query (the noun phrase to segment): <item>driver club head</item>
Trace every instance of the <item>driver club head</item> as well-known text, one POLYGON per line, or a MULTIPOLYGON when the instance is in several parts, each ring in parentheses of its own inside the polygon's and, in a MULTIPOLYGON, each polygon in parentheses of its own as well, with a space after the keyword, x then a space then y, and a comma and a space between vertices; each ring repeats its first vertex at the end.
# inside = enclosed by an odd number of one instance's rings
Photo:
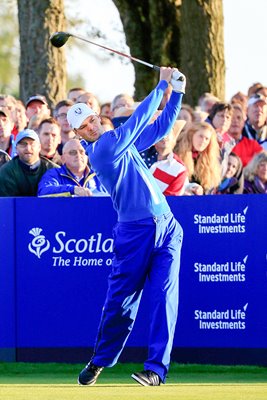
POLYGON ((62 47, 67 41, 71 35, 69 33, 65 32, 56 32, 52 34, 50 38, 50 41, 52 45, 58 48, 62 47))

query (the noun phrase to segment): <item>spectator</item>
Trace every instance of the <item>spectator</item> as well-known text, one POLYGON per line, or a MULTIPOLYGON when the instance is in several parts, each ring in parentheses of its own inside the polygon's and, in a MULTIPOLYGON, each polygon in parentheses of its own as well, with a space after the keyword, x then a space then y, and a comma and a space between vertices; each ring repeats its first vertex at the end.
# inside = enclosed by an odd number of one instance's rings
POLYGON ((55 164, 44 158, 40 157, 40 143, 39 138, 36 132, 30 129, 26 129, 17 135, 15 143, 18 155, 0 168, 0 196, 4 197, 23 196, 36 196, 37 194, 38 183, 42 176, 48 169, 57 167, 55 164))
POLYGON ((38 94, 37 94, 28 98, 26 102, 26 115, 28 119, 29 122, 32 117, 32 116, 42 112, 48 115, 50 115, 51 111, 48 106, 47 100, 46 100, 45 96, 38 94))
POLYGON ((67 94, 67 99, 73 102, 73 105, 77 100, 77 98, 81 95, 86 92, 85 89, 84 89, 80 87, 76 87, 69 89, 69 90, 67 94))
POLYGON ((6 163, 11 160, 11 158, 5 151, 1 150, 0 151, 0 167, 6 163))
POLYGON ((25 129, 26 129, 28 121, 26 114, 26 109, 22 101, 21 100, 17 100, 16 107, 16 123, 17 131, 19 132, 25 129))
POLYGON ((218 102, 213 105, 208 118, 210 122, 216 131, 217 135, 217 138, 220 148, 224 150, 226 143, 234 143, 231 137, 228 132, 229 128, 231 124, 232 114, 232 107, 230 103, 218 102))
POLYGON ((14 96, 4 94, 0 94, 0 108, 6 111, 9 115, 10 120, 12 124, 11 130, 11 134, 12 132, 14 139, 18 131, 16 124, 16 111, 17 101, 14 96))
POLYGON ((257 90, 263 86, 260 82, 255 82, 257 83, 254 83, 249 87, 247 97, 249 98, 253 96, 255 93, 256 95, 257 90))
POLYGON ((111 118, 111 102, 106 102, 101 105, 100 113, 101 117, 104 116, 110 118, 111 118))
POLYGON ((38 130, 39 137, 41 148, 40 155, 48 159, 58 165, 62 165, 61 157, 57 149, 61 142, 60 127, 59 123, 53 118, 51 117, 43 120, 40 124, 38 130))
POLYGON ((267 194, 267 151, 263 151, 263 152, 256 154, 250 162, 244 169, 245 182, 244 183, 244 192, 242 193, 249 194, 255 193, 262 194, 267 194))
POLYGON ((85 153, 85 151, 78 139, 71 139, 64 145, 63 150, 62 159, 63 165, 59 168, 51 169, 44 174, 39 184, 38 191, 38 196, 54 197, 65 196, 107 196, 107 193, 99 181, 95 174, 91 172, 88 166, 88 158, 85 153))
POLYGON ((265 86, 261 86, 257 88, 255 92, 255 94, 260 94, 266 97, 267 97, 267 87, 265 86))
POLYGON ((246 116, 241 105, 237 103, 232 104, 233 112, 231 124, 229 130, 229 135, 233 138, 235 142, 235 146, 232 148, 232 152, 239 156, 241 160, 244 168, 248 163, 252 159, 254 155, 262 151, 263 149, 256 140, 252 139, 248 139, 248 138, 242 135, 242 134, 246 119, 246 116))
POLYGON ((123 120, 121 119, 121 115, 118 115, 118 109, 123 108, 130 109, 132 114, 133 110, 134 104, 134 100, 133 97, 127 94, 117 94, 119 95, 115 96, 111 103, 111 111, 112 121, 115 128, 119 126, 127 120, 129 116, 125 116, 123 120))
POLYGON ((248 98, 246 95, 239 91, 232 96, 230 100, 230 104, 232 104, 232 105, 237 103, 240 104, 242 108, 246 115, 247 110, 247 106, 248 98))
MULTIPOLYGON (((194 123, 186 130, 182 132, 178 138, 174 151, 184 163, 187 169, 188 173, 189 182, 201 185, 204 191, 204 194, 211 194, 215 188, 217 188, 221 181, 221 168, 219 147, 215 130, 212 125, 206 122, 201 122, 199 123, 194 123)), ((198 186, 194 185, 191 188, 194 195, 196 187, 198 189, 196 194, 201 193, 198 186)))
POLYGON ((75 132, 72 130, 67 120, 67 113, 71 106, 74 104, 73 101, 66 99, 68 100, 63 100, 57 103, 54 110, 54 116, 55 118, 58 122, 60 126, 61 130, 60 132, 61 136, 61 142, 58 147, 58 151, 61 156, 62 154, 62 149, 65 143, 71 139, 75 138, 76 136, 75 132))
POLYGON ((17 153, 16 152, 14 144, 14 137, 11 133, 12 128, 13 124, 9 113, 6 107, 4 108, 0 108, 0 149, 6 152, 11 157, 15 157, 13 156, 17 153))
POLYGON ((194 114, 195 122, 201 122, 206 120, 210 112, 212 107, 215 103, 220 102, 219 98, 208 92, 205 92, 199 97, 198 102, 198 106, 197 106, 194 114))
POLYGON ((45 119, 51 118, 50 117, 50 113, 48 113, 44 110, 38 113, 33 115, 30 119, 28 123, 27 129, 33 129, 31 130, 37 131, 41 122, 45 119))
POLYGON ((178 119, 181 120, 185 120, 186 122, 185 128, 189 126, 193 121, 194 123, 194 111, 192 107, 190 105, 186 104, 182 104, 181 110, 178 116, 178 119))
POLYGON ((98 114, 100 114, 101 108, 98 100, 94 94, 90 92, 85 92, 77 97, 76 103, 84 103, 86 104, 98 114))
POLYGON ((207 121, 209 121, 216 130, 217 138, 218 143, 220 148, 220 152, 222 168, 223 175, 226 171, 228 162, 228 157, 234 146, 235 142, 233 138, 229 135, 228 131, 231 123, 232 115, 232 107, 230 103, 220 102, 214 104, 211 110, 207 121))
POLYGON ((185 184, 187 180, 187 172, 186 168, 183 163, 173 151, 178 137, 187 122, 183 120, 177 120, 174 125, 170 133, 154 145, 157 151, 157 161, 150 167, 150 171, 151 171, 159 186, 162 192, 166 196, 175 196, 182 195, 184 192, 185 184))
POLYGON ((105 132, 106 131, 114 129, 114 126, 111 119, 109 117, 101 115, 101 123, 104 128, 105 132))
POLYGON ((241 160, 235 153, 231 152, 229 155, 228 160, 227 169, 219 186, 215 194, 243 194, 244 184, 243 166, 241 160))
POLYGON ((250 139, 254 139, 258 141, 258 142, 263 148, 267 149, 267 127, 266 123, 267 115, 267 102, 266 97, 261 94, 255 94, 249 98, 248 103, 247 116, 247 120, 243 129, 243 136, 244 136, 250 139))

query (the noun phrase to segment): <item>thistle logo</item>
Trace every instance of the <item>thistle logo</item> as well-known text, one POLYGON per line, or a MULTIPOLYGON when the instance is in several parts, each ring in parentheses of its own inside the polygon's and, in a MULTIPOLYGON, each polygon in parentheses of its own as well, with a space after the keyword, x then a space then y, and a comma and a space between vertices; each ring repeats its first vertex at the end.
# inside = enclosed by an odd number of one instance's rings
POLYGON ((31 242, 28 246, 29 251, 36 255, 40 260, 41 255, 50 248, 50 242, 46 239, 44 235, 41 235, 42 229, 37 227, 30 229, 29 233, 34 236, 34 237, 31 242))

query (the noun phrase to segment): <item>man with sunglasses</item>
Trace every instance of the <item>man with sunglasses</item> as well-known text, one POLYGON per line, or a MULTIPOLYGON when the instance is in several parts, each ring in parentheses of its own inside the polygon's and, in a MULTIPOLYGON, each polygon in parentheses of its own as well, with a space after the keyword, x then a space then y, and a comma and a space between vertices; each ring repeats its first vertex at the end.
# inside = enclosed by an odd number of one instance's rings
MULTIPOLYGON (((132 378, 144 386, 158 386, 165 381, 170 362, 170 357, 178 311, 178 290, 180 255, 183 233, 181 227, 174 217, 165 198, 139 153, 148 148, 168 134, 173 126, 179 113, 186 82, 184 76, 177 69, 160 67, 160 80, 157 86, 140 104, 128 120, 116 129, 104 132, 100 117, 85 104, 78 103, 71 107, 67 116, 69 123, 78 135, 89 142, 87 153, 91 164, 99 179, 110 194, 114 207, 118 214, 118 222, 114 229, 114 259, 108 281, 108 289, 97 336, 93 356, 78 378, 78 383, 82 385, 93 385, 104 367, 111 367, 117 362, 134 324, 146 280, 150 283, 151 296, 149 334, 149 352, 143 371, 132 374, 132 378), (160 116, 151 125, 150 122, 160 104, 169 81, 174 89, 160 116)), ((90 304, 88 304, 88 316, 90 316, 90 304)))
POLYGON ((103 196, 108 195, 96 176, 96 174, 91 171, 88 165, 88 158, 83 147, 78 139, 71 139, 64 145, 62 157, 61 157, 63 165, 59 168, 47 171, 43 176, 39 184, 38 191, 38 196, 43 197, 70 197, 77 196, 81 197, 86 196, 103 196))

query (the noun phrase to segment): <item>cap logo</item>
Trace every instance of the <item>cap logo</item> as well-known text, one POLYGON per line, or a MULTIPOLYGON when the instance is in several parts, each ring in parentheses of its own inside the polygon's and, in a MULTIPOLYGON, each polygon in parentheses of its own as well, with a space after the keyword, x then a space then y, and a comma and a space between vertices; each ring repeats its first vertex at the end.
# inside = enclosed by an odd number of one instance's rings
POLYGON ((74 113, 77 115, 83 114, 82 113, 82 111, 80 107, 76 108, 78 109, 75 109, 74 113))

